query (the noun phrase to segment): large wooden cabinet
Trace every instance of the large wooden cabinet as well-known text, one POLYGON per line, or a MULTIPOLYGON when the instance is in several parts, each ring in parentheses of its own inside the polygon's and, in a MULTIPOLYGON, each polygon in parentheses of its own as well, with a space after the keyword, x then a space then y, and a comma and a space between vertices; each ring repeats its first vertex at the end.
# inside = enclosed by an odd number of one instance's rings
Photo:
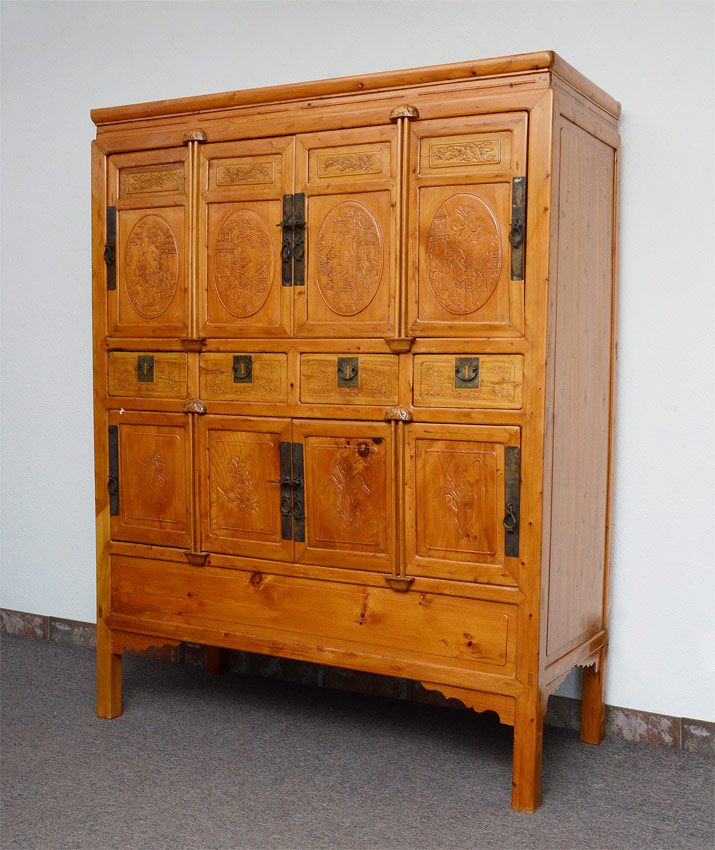
POLYGON ((618 104, 550 51, 467 63, 96 110, 97 138, 93 145, 93 271, 98 602, 98 712, 104 718, 121 714, 121 657, 125 649, 190 641, 411 678, 514 726, 514 807, 533 811, 539 804, 542 723, 547 699, 574 665, 584 666, 582 740, 597 744, 603 736, 613 404, 618 104))

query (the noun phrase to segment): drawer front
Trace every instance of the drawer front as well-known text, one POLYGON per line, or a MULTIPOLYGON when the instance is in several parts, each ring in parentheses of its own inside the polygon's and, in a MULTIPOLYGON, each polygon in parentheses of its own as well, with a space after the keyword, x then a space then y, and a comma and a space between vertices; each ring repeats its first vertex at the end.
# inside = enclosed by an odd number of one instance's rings
POLYGON ((353 648, 359 652, 381 652, 388 656, 419 659, 449 667, 513 675, 516 644, 516 605, 417 592, 399 594, 387 588, 347 584, 243 570, 234 570, 207 566, 199 571, 182 564, 119 556, 112 556, 112 610, 116 613, 184 617, 195 623, 208 621, 218 624, 228 632, 235 630, 242 634, 299 639, 305 644, 327 648, 353 648))
POLYGON ((148 352, 110 352, 108 358, 109 395, 116 397, 182 399, 187 397, 187 357, 186 353, 148 352))
POLYGON ((414 402, 415 406, 434 407, 503 409, 518 409, 522 407, 523 355, 416 355, 414 359, 414 402))
POLYGON ((200 395, 202 399, 268 403, 285 403, 287 399, 288 371, 286 353, 205 353, 200 355, 200 395))
POLYGON ((300 399, 302 403, 382 405, 398 403, 398 361, 397 356, 377 354, 349 355, 321 354, 302 354, 301 359, 301 380, 300 399))

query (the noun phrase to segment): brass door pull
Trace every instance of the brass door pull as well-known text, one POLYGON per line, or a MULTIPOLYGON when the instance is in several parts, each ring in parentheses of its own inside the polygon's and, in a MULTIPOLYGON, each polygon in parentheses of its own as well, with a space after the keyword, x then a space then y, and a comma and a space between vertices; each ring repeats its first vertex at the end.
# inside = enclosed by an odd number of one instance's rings
POLYGON ((515 513, 513 504, 509 503, 507 506, 507 511, 505 516, 503 520, 503 526, 507 532, 512 532, 516 530, 517 524, 517 518, 515 513))

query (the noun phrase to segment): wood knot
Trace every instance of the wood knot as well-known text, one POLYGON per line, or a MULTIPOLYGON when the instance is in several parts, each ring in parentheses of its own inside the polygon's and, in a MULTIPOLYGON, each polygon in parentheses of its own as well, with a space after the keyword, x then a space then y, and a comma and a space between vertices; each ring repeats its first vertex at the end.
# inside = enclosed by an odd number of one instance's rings
POLYGON ((261 587, 264 581, 264 577, 262 573, 258 572, 254 572, 251 576, 250 581, 251 586, 255 588, 261 587))

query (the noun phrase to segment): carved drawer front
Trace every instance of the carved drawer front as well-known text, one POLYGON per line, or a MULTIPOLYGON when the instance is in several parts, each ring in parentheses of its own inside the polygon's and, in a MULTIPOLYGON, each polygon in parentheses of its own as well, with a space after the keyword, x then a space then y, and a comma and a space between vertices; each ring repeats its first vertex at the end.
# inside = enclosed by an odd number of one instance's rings
POLYGON ((398 359, 395 355, 367 354, 356 355, 302 354, 301 359, 301 374, 300 397, 302 403, 382 405, 396 404, 398 400, 398 359))
POLYGON ((288 378, 287 355, 283 353, 204 353, 200 355, 200 395, 202 399, 268 403, 285 403, 287 399, 288 378))
POLYGON ((415 406, 465 408, 506 409, 520 409, 522 405, 523 355, 482 355, 415 355, 414 360, 414 402, 415 406))
POLYGON ((317 660, 322 648, 345 649, 401 661, 471 672, 483 671, 503 676, 513 676, 516 645, 516 609, 514 605, 426 593, 397 593, 385 588, 290 577, 253 571, 219 569, 209 566, 199 570, 177 563, 112 555, 112 610, 118 613, 150 612, 152 619, 182 620, 202 626, 207 621, 255 638, 275 639, 278 633, 285 649, 293 642, 317 660))
POLYGON ((302 446, 303 459, 305 532, 303 541, 296 540, 296 560, 303 563, 334 565, 338 563, 343 567, 385 571, 389 569, 392 541, 388 531, 392 526, 394 505, 392 480, 393 461, 390 426, 384 423, 361 422, 293 420, 293 442, 302 446))
POLYGON ((201 547, 206 551, 290 561, 293 557, 290 490, 290 420, 269 418, 225 417, 209 415, 201 418, 199 427, 201 498, 201 547), (281 480, 286 475, 288 492, 281 480), (285 469, 286 451, 289 465, 285 469))
POLYGON ((309 337, 367 336, 386 336, 393 332, 395 320, 395 230, 397 137, 395 125, 300 135, 296 141, 296 190, 305 194, 307 230, 307 261, 305 285, 294 286, 296 334, 309 337))
POLYGON ((110 493, 115 490, 110 506, 111 522, 111 537, 117 540, 189 548, 191 541, 192 490, 190 481, 191 471, 191 443, 188 417, 178 414, 136 413, 111 411, 109 416, 110 434, 110 493))
POLYGON ((188 324, 188 266, 186 253, 188 217, 187 149, 172 149, 115 155, 108 159, 105 259, 109 335, 164 337, 186 335, 188 324))
POLYGON ((116 397, 142 398, 183 399, 187 397, 187 355, 183 353, 153 352, 110 352, 108 358, 109 386, 109 395, 116 397))
POLYGON ((411 123, 411 158, 410 197, 416 214, 410 248, 412 273, 408 320, 410 333, 416 336, 517 337, 523 334, 526 191, 526 112, 476 117, 411 123))
POLYGON ((406 429, 406 503, 407 574, 511 585, 516 585, 519 547, 519 492, 520 488, 519 429, 514 427, 410 424, 406 429))
POLYGON ((198 262, 200 336, 213 337, 251 336, 286 336, 290 335, 292 289, 283 284, 282 238, 283 196, 293 191, 293 140, 289 137, 204 145, 200 149, 201 187, 198 214, 199 243, 198 262))

